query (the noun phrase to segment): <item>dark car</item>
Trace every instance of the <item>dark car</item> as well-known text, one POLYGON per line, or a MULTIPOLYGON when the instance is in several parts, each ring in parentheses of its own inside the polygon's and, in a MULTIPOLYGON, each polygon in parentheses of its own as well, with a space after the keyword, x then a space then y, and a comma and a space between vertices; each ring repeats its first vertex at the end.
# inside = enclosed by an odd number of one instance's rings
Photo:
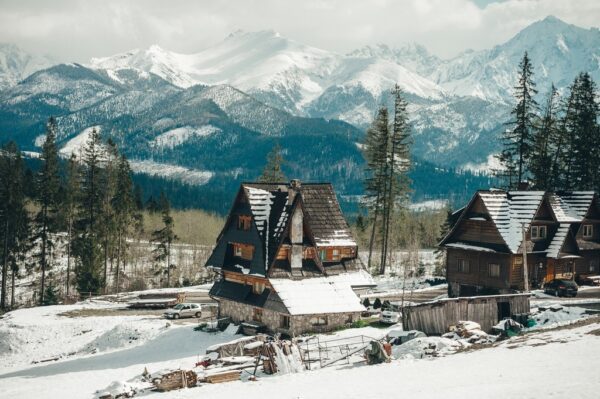
POLYGON ((578 291, 578 287, 576 283, 572 280, 560 279, 554 279, 545 284, 544 288, 544 292, 556 296, 571 296, 575 297, 578 291))

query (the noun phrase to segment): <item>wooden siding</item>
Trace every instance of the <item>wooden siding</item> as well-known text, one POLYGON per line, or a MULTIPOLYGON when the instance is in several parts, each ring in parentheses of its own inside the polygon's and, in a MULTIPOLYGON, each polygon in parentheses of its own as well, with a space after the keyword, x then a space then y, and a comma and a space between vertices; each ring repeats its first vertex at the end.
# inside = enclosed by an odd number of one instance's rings
POLYGON ((477 242, 495 244, 504 244, 504 242, 497 230, 493 222, 488 220, 484 221, 480 220, 470 220, 465 218, 457 228, 452 238, 452 241, 458 241, 477 242))
POLYGON ((505 289, 509 288, 509 268, 511 256, 507 254, 470 251, 448 248, 447 253, 447 281, 457 283, 463 285, 482 286, 500 289, 505 289), (489 264, 500 264, 500 277, 489 277, 488 269, 489 264), (467 273, 462 273, 458 271, 458 259, 466 259, 469 263, 469 269, 467 273))
POLYGON ((422 331, 428 335, 441 335, 448 331, 449 327, 456 324, 460 321, 467 320, 479 323, 484 331, 491 331, 492 327, 500 321, 498 310, 498 303, 510 303, 510 315, 530 312, 529 294, 517 294, 513 295, 505 295, 449 299, 407 307, 404 310, 405 317, 403 323, 404 330, 417 330, 422 331))

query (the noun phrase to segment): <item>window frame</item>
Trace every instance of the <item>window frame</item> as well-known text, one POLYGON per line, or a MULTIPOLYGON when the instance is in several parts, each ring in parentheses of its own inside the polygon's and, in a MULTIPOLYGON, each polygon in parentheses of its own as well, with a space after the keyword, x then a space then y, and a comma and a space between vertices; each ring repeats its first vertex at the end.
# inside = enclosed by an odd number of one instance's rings
POLYGON ((532 240, 534 239, 538 239, 539 237, 539 235, 538 226, 531 226, 531 229, 530 236, 532 240))
POLYGON ((592 238, 593 236, 593 225, 591 224, 584 224, 582 234, 583 238, 592 238))
POLYGON ((495 278, 499 278, 501 274, 501 265, 498 263, 488 263, 488 277, 495 278), (492 270, 494 270, 494 267, 497 267, 497 273, 492 273, 492 270))
POLYGON ((254 246, 250 244, 246 244, 235 242, 231 242, 230 244, 233 248, 232 247, 233 256, 241 259, 247 261, 252 261, 254 257, 255 253, 255 248, 254 246), (245 257, 244 254, 245 250, 244 247, 248 247, 249 249, 249 257, 245 257))
POLYGON ((312 317, 311 316, 310 322, 312 326, 327 326, 328 324, 328 317, 325 315, 316 315, 312 317))
POLYGON ((251 221, 252 217, 247 215, 238 215, 237 222, 237 229, 243 231, 249 231, 251 227, 251 221))
POLYGON ((252 320, 254 321, 261 322, 262 324, 263 310, 260 308, 258 308, 254 307, 253 309, 252 320))
POLYGON ((457 272, 460 273, 468 274, 470 270, 468 258, 457 258, 457 272))
POLYGON ((538 226, 538 230, 539 236, 538 238, 542 239, 546 239, 547 235, 547 226, 543 225, 545 226, 538 226))
POLYGON ((291 325, 291 319, 289 315, 285 315, 283 314, 281 315, 280 316, 280 328, 286 329, 290 329, 291 325))

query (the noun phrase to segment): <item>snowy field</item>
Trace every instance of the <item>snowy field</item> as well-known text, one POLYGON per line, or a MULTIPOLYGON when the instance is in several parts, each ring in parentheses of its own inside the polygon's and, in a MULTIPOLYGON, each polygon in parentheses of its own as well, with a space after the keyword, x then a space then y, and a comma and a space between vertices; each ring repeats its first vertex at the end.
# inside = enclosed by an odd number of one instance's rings
MULTIPOLYGON (((389 398, 407 396, 418 398, 534 398, 547 397, 596 398, 600 384, 600 319, 588 319, 581 308, 548 309, 553 304, 547 303, 534 315, 542 323, 526 334, 479 349, 463 341, 437 337, 420 338, 395 348, 394 353, 398 359, 383 365, 367 366, 357 358, 353 363, 287 375, 261 376, 257 382, 246 381, 249 374, 242 373, 242 381, 211 385, 166 393, 144 392, 135 397, 172 398, 316 398, 333 397, 356 398, 389 398), (434 358, 430 353, 430 348, 435 348, 434 358)), ((191 369, 209 346, 239 338, 233 327, 216 334, 194 331, 195 320, 184 324, 173 324, 155 315, 115 315, 120 305, 99 301, 87 301, 81 303, 19 310, 5 314, 0 320, 0 393, 6 398, 95 398, 100 391, 129 384, 139 387, 139 377, 146 368, 151 373, 167 369, 191 369)), ((320 341, 344 339, 361 335, 374 338, 382 338, 388 330, 366 327, 319 336, 320 341)))

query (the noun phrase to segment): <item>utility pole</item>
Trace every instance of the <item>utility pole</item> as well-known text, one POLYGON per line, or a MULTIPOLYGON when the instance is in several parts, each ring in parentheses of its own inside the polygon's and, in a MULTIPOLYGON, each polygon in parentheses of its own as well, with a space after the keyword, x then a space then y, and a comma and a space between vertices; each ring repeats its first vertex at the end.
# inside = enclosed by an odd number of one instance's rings
POLYGON ((528 268, 527 257, 527 252, 526 229, 526 225, 524 222, 522 225, 522 237, 523 259, 523 266, 524 286, 524 290, 525 292, 529 292, 528 268))

